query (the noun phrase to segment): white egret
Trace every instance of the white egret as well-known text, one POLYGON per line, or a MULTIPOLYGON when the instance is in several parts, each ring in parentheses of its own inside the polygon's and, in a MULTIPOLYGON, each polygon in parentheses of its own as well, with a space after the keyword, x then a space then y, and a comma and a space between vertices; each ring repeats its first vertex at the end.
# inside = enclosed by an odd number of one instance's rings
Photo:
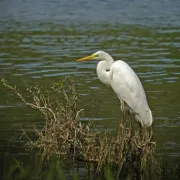
POLYGON ((130 112, 135 114, 135 116, 136 120, 140 122, 140 123, 143 127, 146 126, 146 127, 151 126, 153 121, 152 114, 147 102, 146 95, 144 91, 143 87, 137 75, 127 63, 121 60, 114 61, 112 57, 107 53, 103 51, 98 51, 98 52, 83 58, 77 60, 77 61, 92 60, 90 59, 102 60, 98 63, 97 68, 97 74, 100 81, 107 85, 111 86, 114 91, 117 95, 120 100, 121 104, 121 108, 124 114, 125 108, 126 105, 130 110, 130 112))

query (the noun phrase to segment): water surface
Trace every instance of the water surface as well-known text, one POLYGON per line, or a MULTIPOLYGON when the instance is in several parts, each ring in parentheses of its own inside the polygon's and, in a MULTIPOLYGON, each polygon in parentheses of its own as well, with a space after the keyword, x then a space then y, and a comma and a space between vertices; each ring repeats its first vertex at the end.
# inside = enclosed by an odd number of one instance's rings
MULTIPOLYGON (((134 1, 130 0, 126 1, 103 1, 99 0, 87 1, 55 1, 41 0, 37 2, 31 0, 23 1, 13 1, 0 1, 0 77, 4 77, 11 83, 23 90, 24 84, 31 84, 35 81, 45 87, 50 86, 53 82, 57 82, 65 77, 71 75, 77 84, 77 89, 80 96, 80 106, 84 108, 85 112, 82 121, 91 118, 95 119, 101 128, 115 128, 121 117, 120 106, 119 101, 111 89, 102 84, 98 79, 96 73, 96 69, 97 61, 91 61, 79 63, 75 60, 95 52, 99 50, 103 50, 111 54, 115 60, 120 59, 126 61, 135 71, 141 80, 146 91, 150 108, 152 109, 155 125, 155 137, 157 141, 158 150, 166 157, 168 162, 175 166, 180 160, 180 102, 180 5, 180 1, 176 0, 164 1, 134 1)), ((24 151, 22 147, 23 142, 19 139, 20 135, 20 125, 26 128, 30 127, 32 123, 42 123, 38 113, 28 108, 10 92, 1 88, 0 93, 0 151, 2 159, 5 152, 14 155, 22 157, 29 154, 29 152, 24 151)))

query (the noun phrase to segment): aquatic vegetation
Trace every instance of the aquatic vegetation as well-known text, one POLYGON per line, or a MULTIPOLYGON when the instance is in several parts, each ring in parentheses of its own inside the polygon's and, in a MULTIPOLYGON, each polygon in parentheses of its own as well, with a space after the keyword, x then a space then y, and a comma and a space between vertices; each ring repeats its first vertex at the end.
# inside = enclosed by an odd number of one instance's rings
MULTIPOLYGON (((41 156, 41 160, 48 163, 53 153, 59 158, 64 159, 71 159, 75 162, 83 162, 88 171, 93 171, 97 176, 103 173, 105 168, 113 177, 120 177, 132 179, 154 179, 161 174, 161 165, 156 154, 156 143, 153 139, 153 133, 151 129, 134 129, 128 121, 120 120, 119 123, 116 135, 112 136, 108 131, 98 132, 92 126, 92 122, 82 123, 80 119, 83 109, 78 109, 77 105, 78 99, 78 95, 76 91, 75 84, 72 79, 66 79, 54 85, 48 89, 44 89, 36 84, 33 86, 26 88, 26 92, 30 95, 26 96, 22 95, 16 87, 9 85, 3 78, 1 81, 4 86, 15 93, 26 105, 39 111, 44 119, 44 124, 42 128, 40 128, 35 125, 33 129, 33 133, 36 138, 32 138, 26 130, 23 130, 23 134, 27 139, 26 147, 33 149, 38 149, 41 156)), ((106 173, 104 174, 107 176, 110 174, 106 173)))

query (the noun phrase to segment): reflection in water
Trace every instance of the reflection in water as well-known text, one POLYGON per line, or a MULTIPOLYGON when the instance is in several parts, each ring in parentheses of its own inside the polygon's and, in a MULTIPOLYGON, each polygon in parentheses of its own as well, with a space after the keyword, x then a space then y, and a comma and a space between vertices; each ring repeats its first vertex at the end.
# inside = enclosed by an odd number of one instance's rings
MULTIPOLYGON (((147 93, 150 106, 153 112, 155 124, 155 135, 160 151, 167 155, 175 157, 173 161, 177 161, 179 157, 180 147, 179 137, 180 115, 179 95, 180 80, 180 66, 179 62, 180 56, 179 50, 180 46, 180 15, 179 11, 180 5, 180 1, 167 1, 162 3, 161 1, 145 1, 141 2, 133 1, 77 1, 69 2, 64 0, 60 1, 42 1, 35 2, 31 0, 23 1, 0 1, 0 76, 4 77, 21 89, 23 89, 24 84, 31 84, 35 81, 45 86, 49 86, 50 84, 70 75, 75 79, 80 97, 80 104, 85 110, 85 116, 83 120, 90 118, 96 119, 100 127, 105 127, 115 128, 121 116, 119 101, 110 88, 107 88, 98 80, 95 69, 97 62, 91 61, 84 63, 77 63, 75 60, 85 55, 101 50, 106 51, 112 55, 114 59, 121 59, 125 61, 133 68, 140 78, 147 93)), ((11 92, 1 89, 0 92, 0 113, 1 155, 6 151, 16 154, 24 151, 19 149, 20 124, 28 128, 32 122, 40 122, 39 115, 25 107, 11 92), (12 148, 12 142, 15 147, 12 148)))

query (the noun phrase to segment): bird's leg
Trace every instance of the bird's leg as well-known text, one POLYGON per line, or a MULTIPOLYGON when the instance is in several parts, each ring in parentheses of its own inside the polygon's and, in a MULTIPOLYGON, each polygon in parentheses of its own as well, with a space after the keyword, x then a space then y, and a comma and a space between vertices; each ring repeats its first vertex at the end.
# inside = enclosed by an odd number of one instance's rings
POLYGON ((121 103, 121 107, 122 113, 123 121, 125 121, 125 105, 123 101, 121 103))
POLYGON ((143 139, 143 127, 139 121, 139 134, 141 139, 143 139))
POLYGON ((127 127, 129 137, 132 137, 133 132, 132 131, 132 126, 131 115, 130 110, 128 107, 127 112, 129 120, 129 121, 125 123, 128 124, 127 127))
POLYGON ((131 127, 131 117, 130 110, 128 108, 127 112, 130 124, 131 127))
POLYGON ((131 117, 132 119, 132 115, 130 111, 131 110, 128 110, 129 120, 130 125, 130 129, 133 130, 132 124, 132 120, 131 117))

